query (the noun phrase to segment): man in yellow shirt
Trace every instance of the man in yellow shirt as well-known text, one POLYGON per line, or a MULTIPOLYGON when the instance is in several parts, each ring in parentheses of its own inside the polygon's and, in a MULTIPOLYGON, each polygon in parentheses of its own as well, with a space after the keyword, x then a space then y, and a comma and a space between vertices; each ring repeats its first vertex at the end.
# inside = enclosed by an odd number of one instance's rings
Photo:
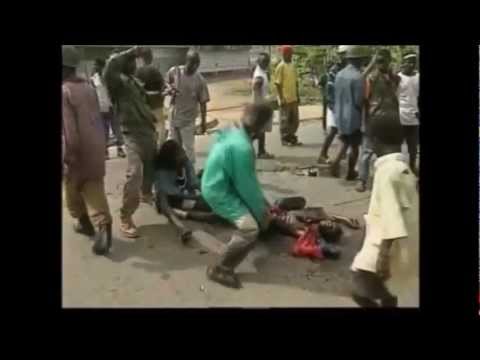
POLYGON ((298 104, 299 100, 298 81, 296 70, 292 62, 293 48, 290 46, 285 45, 280 48, 283 60, 277 65, 275 72, 275 85, 277 90, 280 109, 280 129, 282 145, 289 146, 296 146, 301 145, 296 135, 299 125, 299 117, 298 104))

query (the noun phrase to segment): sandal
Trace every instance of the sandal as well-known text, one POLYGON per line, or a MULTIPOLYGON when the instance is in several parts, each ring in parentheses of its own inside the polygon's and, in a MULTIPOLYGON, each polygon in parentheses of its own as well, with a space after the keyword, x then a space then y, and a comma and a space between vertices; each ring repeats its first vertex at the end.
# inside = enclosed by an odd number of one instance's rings
POLYGON ((237 275, 232 271, 225 270, 217 266, 207 266, 207 276, 210 280, 230 288, 239 289, 242 287, 237 275))
POLYGON ((259 153, 257 156, 258 159, 274 159, 274 155, 270 154, 267 152, 262 152, 264 153, 259 153))

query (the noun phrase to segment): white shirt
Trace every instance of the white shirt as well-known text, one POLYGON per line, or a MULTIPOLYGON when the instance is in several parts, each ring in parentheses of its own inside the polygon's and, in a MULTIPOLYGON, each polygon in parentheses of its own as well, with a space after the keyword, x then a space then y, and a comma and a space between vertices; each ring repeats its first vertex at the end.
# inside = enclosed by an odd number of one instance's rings
POLYGON ((93 84, 94 84, 98 99, 99 101, 100 109, 101 113, 108 112, 111 106, 112 106, 110 98, 107 89, 103 83, 101 77, 98 73, 95 73, 91 78, 93 84))
POLYGON ((416 178, 411 171, 404 155, 400 153, 392 153, 378 158, 375 163, 375 175, 368 213, 364 216, 366 225, 364 242, 363 246, 356 256, 351 267, 352 271, 363 270, 376 273, 376 265, 382 240, 397 239, 393 242, 390 254, 391 258, 391 274, 390 285, 398 291, 413 279, 417 279, 418 285, 418 250, 419 236, 418 225, 419 221, 418 194, 416 187, 416 178))
POLYGON ((419 125, 419 121, 415 114, 419 111, 418 108, 419 84, 419 74, 417 73, 411 76, 408 76, 400 72, 398 75, 400 76, 400 82, 398 88, 399 107, 400 113, 400 118, 402 125, 419 125))
POLYGON ((263 79, 262 85, 260 90, 260 94, 262 98, 262 99, 266 99, 269 93, 269 84, 267 72, 264 70, 258 65, 257 65, 254 72, 253 77, 252 83, 254 86, 255 80, 258 76, 259 77, 263 79))

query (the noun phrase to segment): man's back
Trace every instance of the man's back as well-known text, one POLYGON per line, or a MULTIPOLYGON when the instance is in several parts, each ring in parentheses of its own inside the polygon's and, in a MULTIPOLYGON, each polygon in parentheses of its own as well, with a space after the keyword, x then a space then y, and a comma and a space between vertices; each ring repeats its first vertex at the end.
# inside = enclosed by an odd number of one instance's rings
POLYGON ((202 179, 202 194, 216 213, 232 222, 249 212, 259 221, 265 209, 263 195, 256 175, 254 150, 248 136, 243 128, 231 127, 221 132, 211 150, 206 162, 202 179))
POLYGON ((364 97, 364 83, 362 75, 359 70, 352 65, 349 65, 337 74, 335 81, 335 118, 336 124, 339 130, 340 134, 348 135, 361 128, 362 108, 364 97))
POLYGON ((398 76, 391 73, 382 73, 377 70, 368 76, 367 83, 367 88, 368 114, 369 118, 376 117, 389 117, 399 121, 399 105, 397 95, 397 88, 399 80, 398 76))
POLYGON ((105 176, 105 136, 95 89, 82 79, 78 78, 73 80, 65 81, 62 85, 62 93, 63 133, 65 144, 65 156, 67 163, 73 160, 74 164, 69 171, 87 179, 96 179, 105 176))

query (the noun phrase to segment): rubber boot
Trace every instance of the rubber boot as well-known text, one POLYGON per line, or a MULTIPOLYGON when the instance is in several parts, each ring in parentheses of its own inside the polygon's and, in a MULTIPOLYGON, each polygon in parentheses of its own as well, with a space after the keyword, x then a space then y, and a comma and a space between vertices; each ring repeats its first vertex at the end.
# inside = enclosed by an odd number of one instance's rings
POLYGON ((375 301, 365 297, 354 294, 352 294, 352 299, 356 304, 362 308, 378 308, 379 306, 375 301))
POLYGON ((95 235, 95 231, 93 226, 88 215, 84 214, 86 215, 81 216, 74 225, 73 227, 75 232, 86 235, 87 236, 93 236, 95 235))
POLYGON ((108 224, 100 227, 97 233, 95 238, 95 242, 92 248, 93 253, 100 256, 105 255, 109 252, 112 244, 112 224, 108 224))

